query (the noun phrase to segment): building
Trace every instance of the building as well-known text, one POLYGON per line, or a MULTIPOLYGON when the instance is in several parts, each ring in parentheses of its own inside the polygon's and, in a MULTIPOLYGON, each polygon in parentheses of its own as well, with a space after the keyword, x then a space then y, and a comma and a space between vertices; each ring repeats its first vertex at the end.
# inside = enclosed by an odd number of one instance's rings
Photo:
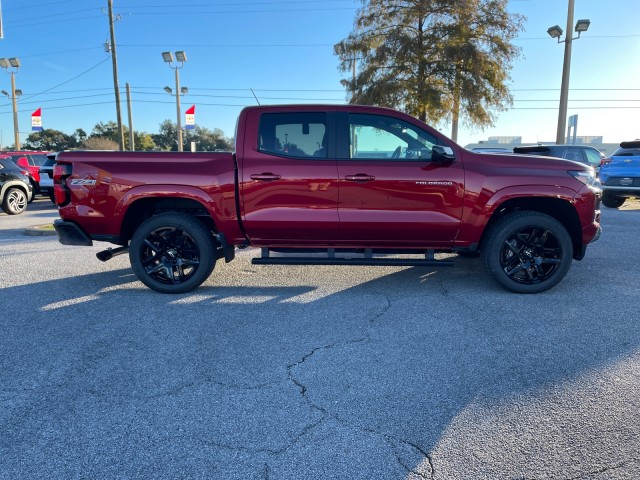
MULTIPOLYGON (((491 147, 500 148, 505 148, 511 150, 515 147, 527 145, 535 145, 537 142, 522 142, 522 136, 491 136, 486 140, 482 140, 477 143, 469 144, 464 147, 468 149, 475 148, 487 148, 491 147)), ((588 145, 598 149, 606 155, 610 155, 619 147, 619 143, 603 143, 603 136, 576 136, 574 142, 567 142, 578 145, 588 145)), ((555 141, 542 141, 537 144, 555 144, 555 141)))

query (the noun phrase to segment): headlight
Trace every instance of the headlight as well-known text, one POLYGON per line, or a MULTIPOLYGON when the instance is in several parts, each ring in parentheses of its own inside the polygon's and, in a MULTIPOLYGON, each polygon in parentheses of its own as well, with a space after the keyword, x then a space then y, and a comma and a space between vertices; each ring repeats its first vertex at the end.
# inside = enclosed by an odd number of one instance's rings
POLYGON ((590 187, 600 189, 601 185, 600 181, 596 178, 594 169, 590 167, 590 169, 586 171, 582 170, 578 171, 568 171, 569 174, 578 180, 582 183, 590 187))

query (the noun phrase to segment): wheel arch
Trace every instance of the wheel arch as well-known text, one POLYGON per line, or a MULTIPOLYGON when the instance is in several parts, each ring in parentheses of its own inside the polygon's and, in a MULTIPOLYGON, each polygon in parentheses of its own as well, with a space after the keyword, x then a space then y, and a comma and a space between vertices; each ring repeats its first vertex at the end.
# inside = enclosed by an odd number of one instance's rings
POLYGON ((157 214, 174 211, 190 214, 199 220, 211 231, 216 231, 216 224, 211 214, 205 205, 196 200, 191 198, 171 197, 162 196, 164 197, 147 197, 134 200, 127 208, 121 225, 120 236, 120 243, 125 246, 132 237, 134 232, 139 225, 147 219, 157 214))
POLYGON ((489 219, 480 239, 480 249, 482 249, 483 243, 490 228, 496 221, 508 214, 517 211, 533 211, 549 215, 560 222, 567 230, 571 238, 573 249, 573 258, 579 261, 584 254, 582 246, 582 229, 580 219, 577 211, 573 204, 569 201, 561 198, 543 197, 519 197, 509 199, 498 206, 494 211, 489 219))
POLYGON ((29 193, 28 188, 23 182, 19 181, 9 180, 2 185, 0 193, 0 198, 3 202, 6 192, 11 188, 17 188, 23 191, 25 195, 29 198, 29 193))

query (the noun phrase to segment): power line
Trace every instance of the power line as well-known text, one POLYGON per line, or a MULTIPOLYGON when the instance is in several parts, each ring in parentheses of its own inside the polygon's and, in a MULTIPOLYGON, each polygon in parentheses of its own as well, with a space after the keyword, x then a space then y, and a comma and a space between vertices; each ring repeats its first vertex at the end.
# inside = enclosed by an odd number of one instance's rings
POLYGON ((81 73, 73 77, 72 78, 52 87, 43 91, 29 96, 23 99, 23 101, 48 92, 68 83, 80 77, 93 70, 107 61, 110 60, 110 57, 106 57, 105 59, 81 73))

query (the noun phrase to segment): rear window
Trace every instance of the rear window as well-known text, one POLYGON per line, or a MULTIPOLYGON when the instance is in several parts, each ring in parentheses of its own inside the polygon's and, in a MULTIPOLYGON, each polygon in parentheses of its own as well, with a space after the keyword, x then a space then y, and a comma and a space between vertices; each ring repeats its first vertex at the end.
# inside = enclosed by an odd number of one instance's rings
POLYGON ((44 162, 42 165, 44 167, 53 166, 56 162, 56 158, 54 157, 48 157, 44 162))
POLYGON ((614 156, 640 156, 640 148, 624 148, 620 147, 611 155, 614 156))
POLYGON ((516 147, 513 149, 514 153, 529 154, 546 155, 550 155, 550 150, 548 147, 540 146, 530 146, 526 147, 516 147))
POLYGON ((4 160, 0 160, 0 169, 2 169, 6 171, 17 172, 21 171, 21 169, 12 161, 8 159, 2 159, 4 160))
POLYGON ((306 112, 302 113, 270 113, 261 115, 259 133, 260 140, 259 149, 263 152, 282 156, 327 158, 326 113, 306 112))

